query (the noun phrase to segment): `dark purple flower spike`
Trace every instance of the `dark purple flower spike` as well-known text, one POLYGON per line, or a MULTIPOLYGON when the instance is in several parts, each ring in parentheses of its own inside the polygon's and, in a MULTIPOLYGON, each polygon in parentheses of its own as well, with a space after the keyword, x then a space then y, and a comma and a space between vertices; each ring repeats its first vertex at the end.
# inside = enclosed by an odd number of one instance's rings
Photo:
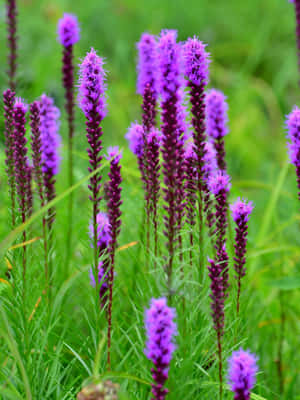
POLYGON ((225 95, 220 91, 212 89, 206 94, 206 115, 207 135, 213 140, 214 146, 216 150, 217 164, 219 169, 225 171, 226 169, 224 136, 228 134, 228 126, 227 128, 228 118, 227 113, 228 107, 225 95))
POLYGON ((232 217, 236 225, 235 231, 236 231, 235 241, 234 248, 235 248, 234 267, 236 274, 236 278, 238 283, 237 302, 237 314, 239 314, 240 302, 241 281, 242 277, 244 277, 246 273, 245 265, 246 261, 246 250, 248 230, 248 224, 249 216, 252 212, 253 208, 252 202, 242 201, 239 197, 236 202, 229 207, 232 213, 232 217))
POLYGON ((258 358, 253 354, 248 351, 243 351, 245 350, 241 349, 240 350, 233 352, 231 357, 228 360, 228 383, 232 392, 234 393, 234 400, 250 400, 251 392, 256 382, 256 375, 258 372, 258 368, 257 364, 258 358))
POLYGON ((197 180, 199 219, 199 232, 200 254, 200 264, 201 262, 202 255, 203 227, 203 191, 205 155, 206 153, 205 145, 206 141, 205 126, 205 88, 208 82, 209 74, 209 53, 207 53, 205 49, 206 45, 201 42, 197 37, 187 39, 183 47, 185 73, 187 80, 187 84, 189 88, 192 117, 194 150, 196 154, 197 160, 196 166, 197 170, 197 180))
POLYGON ((147 183, 146 203, 149 204, 149 219, 151 218, 153 226, 154 236, 154 252, 155 258, 158 254, 158 205, 160 194, 160 161, 159 157, 160 153, 161 137, 161 133, 157 129, 153 128, 149 133, 147 137, 147 146, 146 150, 147 154, 147 183))
MULTIPOLYGON (((28 167, 27 148, 27 140, 25 136, 26 132, 25 128, 27 107, 21 98, 16 98, 16 100, 13 109, 14 131, 13 135, 14 145, 15 174, 16 188, 22 223, 25 223, 29 213, 29 206, 27 202, 28 198, 28 172, 27 165, 28 167)), ((23 246, 23 299, 25 299, 26 285, 26 246, 23 246)), ((23 242, 26 242, 26 230, 23 230, 23 242)))
POLYGON ((166 268, 167 276, 167 284, 170 294, 172 287, 172 275, 174 255, 179 232, 182 214, 184 195, 183 197, 184 189, 182 183, 183 177, 184 153, 181 124, 182 106, 181 102, 182 98, 181 90, 182 84, 182 58, 181 45, 176 42, 177 35, 176 31, 170 30, 166 30, 161 33, 158 46, 159 56, 160 91, 162 102, 161 101, 162 117, 162 153, 163 161, 162 168, 164 179, 164 199, 165 203, 164 207, 165 213, 164 218, 165 228, 164 232, 167 238, 167 245, 168 255, 166 268))
MULTIPOLYGON (((89 146, 87 150, 89 158, 89 172, 95 172, 101 165, 102 157, 101 153, 102 147, 102 133, 101 122, 106 114, 105 91, 106 90, 104 64, 103 59, 98 56, 94 49, 91 49, 82 62, 80 66, 79 93, 79 104, 86 118, 86 134, 89 146)), ((97 216, 99 212, 99 205, 102 197, 100 195, 101 181, 102 177, 100 172, 96 172, 94 176, 90 179, 89 188, 91 192, 90 200, 93 206, 92 218, 94 245, 94 260, 93 267, 94 275, 97 276, 98 264, 98 259, 99 255, 97 247, 97 216)))
MULTIPOLYGON (((56 176, 59 170, 60 158, 58 151, 61 143, 61 138, 58 132, 59 128, 59 123, 60 111, 54 104, 53 99, 43 94, 40 98, 39 102, 40 114, 41 151, 41 161, 45 191, 45 198, 47 203, 54 199, 56 195, 55 185, 56 181, 56 176)), ((47 219, 48 227, 51 228, 55 218, 55 209, 51 208, 48 212, 48 217, 47 219)))
POLYGON ((204 162, 205 160, 204 169, 204 173, 203 190, 204 194, 203 198, 204 204, 204 213, 206 217, 206 224, 209 229, 209 235, 211 236, 213 233, 213 226, 215 221, 214 208, 213 200, 211 198, 211 194, 209 188, 209 181, 212 176, 216 173, 217 169, 216 152, 214 147, 211 142, 205 142, 205 150, 204 162))
MULTIPOLYGON (((31 137, 32 156, 33 166, 33 176, 36 183, 41 205, 41 207, 44 207, 46 199, 45 197, 44 176, 42 168, 42 142, 41 133, 40 110, 40 105, 38 101, 34 101, 30 106, 30 115, 31 137)), ((49 286, 48 256, 48 241, 46 227, 46 218, 47 217, 43 216, 42 225, 43 229, 43 233, 45 265, 45 277, 47 286, 49 286)))
POLYGON ((118 147, 108 148, 108 154, 106 157, 110 162, 109 180, 107 190, 108 201, 107 205, 109 224, 110 241, 109 242, 109 256, 110 260, 109 279, 109 293, 108 316, 108 356, 107 360, 109 370, 111 366, 111 359, 110 355, 111 343, 112 303, 113 299, 113 286, 115 263, 115 255, 117 244, 117 240, 120 232, 121 222, 121 212, 120 208, 122 204, 121 195, 121 184, 122 180, 121 175, 121 167, 120 162, 122 155, 118 147))
POLYGON ((228 255, 226 249, 227 208, 227 194, 230 189, 230 181, 229 177, 226 173, 219 171, 208 180, 209 188, 215 197, 216 207, 216 233, 217 237, 215 246, 216 252, 215 260, 209 259, 208 271, 211 282, 211 300, 212 316, 214 324, 214 328, 217 334, 217 340, 219 364, 219 368, 220 398, 222 398, 222 384, 223 380, 222 375, 222 339, 224 332, 224 303, 227 296, 228 283, 229 279, 228 268, 228 255))
MULTIPOLYGON (((97 243, 99 254, 100 259, 98 266, 98 287, 101 305, 102 308, 106 307, 108 299, 109 277, 109 268, 110 262, 108 254, 110 238, 110 228, 108 216, 105 212, 100 212, 97 216, 97 222, 98 238, 97 243)), ((96 287, 96 281, 94 272, 92 268, 89 270, 92 287, 96 287)), ((91 223, 90 228, 90 236, 92 240, 92 247, 93 245, 93 226, 91 223)))
POLYGON ((16 87, 16 80, 17 58, 17 33, 16 35, 17 29, 17 7, 16 0, 6 0, 6 12, 7 32, 8 30, 7 36, 7 40, 9 52, 8 57, 8 70, 9 86, 12 91, 15 91, 16 87))
POLYGON ((298 198, 300 201, 300 110, 296 105, 293 110, 287 117, 286 123, 288 143, 290 162, 295 165, 296 169, 297 182, 298 190, 298 198))
MULTIPOLYGON (((73 146, 74 124, 74 74, 73 51, 73 46, 80 40, 80 30, 77 18, 75 15, 65 13, 58 23, 58 37, 59 41, 63 47, 62 70, 63 80, 63 84, 65 91, 65 109, 67 114, 68 124, 68 160, 69 168, 68 166, 69 182, 69 186, 73 186, 73 146)), ((73 203, 73 195, 72 192, 69 196, 68 213, 69 222, 68 220, 67 248, 68 258, 70 251, 72 236, 73 203)))
POLYGON ((11 205, 12 227, 16 226, 15 225, 15 220, 16 214, 15 205, 16 187, 15 176, 14 153, 14 127, 13 112, 15 100, 15 93, 9 89, 3 92, 4 114, 4 122, 5 126, 4 130, 5 142, 5 153, 6 157, 5 159, 7 178, 8 176, 8 182, 11 201, 11 205))
POLYGON ((140 40, 137 44, 138 54, 138 69, 137 91, 143 98, 142 108, 143 112, 143 125, 146 134, 155 126, 156 108, 158 93, 158 70, 157 47, 157 42, 155 36, 147 33, 143 33, 140 40))
POLYGON ((145 353, 148 359, 151 360, 154 366, 151 370, 154 383, 152 385, 152 400, 164 400, 169 391, 164 386, 168 378, 169 369, 173 354, 176 348, 174 341, 174 338, 177 333, 177 327, 174 321, 176 314, 175 309, 168 307, 165 297, 160 299, 151 299, 150 308, 145 313, 145 324, 147 339, 145 353))

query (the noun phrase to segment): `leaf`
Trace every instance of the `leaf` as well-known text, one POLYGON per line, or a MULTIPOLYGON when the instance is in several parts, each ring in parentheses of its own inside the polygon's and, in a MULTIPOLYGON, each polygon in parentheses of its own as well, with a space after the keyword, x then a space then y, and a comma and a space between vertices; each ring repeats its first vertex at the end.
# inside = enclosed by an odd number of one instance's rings
POLYGON ((275 280, 270 281, 267 283, 271 286, 279 289, 285 291, 295 290, 300 289, 300 275, 296 276, 289 276, 285 277, 275 280))
POLYGON ((8 248, 10 249, 7 250, 13 250, 19 248, 24 247, 35 242, 36 242, 36 241, 41 239, 41 237, 37 237, 32 239, 31 239, 21 243, 14 245, 8 248))
POLYGON ((121 246, 116 250, 118 251, 122 251, 134 246, 139 243, 137 242, 139 241, 134 241, 132 242, 131 242, 122 246, 121 246))

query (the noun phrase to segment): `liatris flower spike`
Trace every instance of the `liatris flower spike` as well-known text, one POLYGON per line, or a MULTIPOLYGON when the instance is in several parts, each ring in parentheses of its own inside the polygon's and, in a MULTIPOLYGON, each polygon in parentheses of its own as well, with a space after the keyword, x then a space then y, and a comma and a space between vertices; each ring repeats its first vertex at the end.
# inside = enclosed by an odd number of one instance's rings
MULTIPOLYGON (((63 80, 63 84, 65 91, 65 105, 68 121, 68 172, 69 186, 73 186, 73 146, 74 124, 74 75, 73 52, 73 45, 78 42, 80 38, 80 30, 77 18, 75 15, 68 14, 64 14, 63 18, 58 21, 58 38, 63 47, 62 72, 63 80)), ((73 201, 73 196, 72 192, 69 196, 68 213, 68 232, 67 236, 68 240, 67 245, 67 252, 69 257, 72 238, 73 201)))
MULTIPOLYGON (((101 307, 104 308, 107 302, 107 296, 109 276, 108 277, 109 269, 109 264, 110 264, 108 255, 106 253, 108 252, 110 239, 110 229, 108 215, 104 212, 100 212, 97 216, 97 226, 98 238, 97 244, 100 258, 104 256, 103 260, 100 260, 98 266, 98 283, 100 286, 98 287, 101 303, 101 307)), ((94 287, 96 287, 95 275, 92 267, 89 272, 90 273, 91 285, 94 287)), ((91 223, 89 228, 90 232, 90 236, 92 240, 92 247, 93 245, 93 224, 91 223)))
POLYGON ((234 267, 236 274, 236 278, 238 283, 237 302, 237 313, 239 314, 240 301, 241 279, 245 275, 246 271, 245 266, 246 260, 245 256, 246 252, 247 239, 248 231, 248 227, 247 223, 250 215, 253 209, 252 202, 242 201, 239 197, 236 202, 230 206, 230 211, 231 209, 233 219, 237 226, 235 227, 236 234, 234 247, 235 247, 234 267))
MULTIPOLYGON (((17 97, 13 109, 14 133, 13 132, 14 150, 14 157, 15 165, 14 169, 15 173, 16 188, 22 223, 25 223, 29 213, 30 206, 27 202, 28 198, 28 172, 27 165, 28 167, 27 148, 27 140, 25 136, 26 132, 25 126, 26 124, 26 118, 27 106, 22 99, 18 98, 17 97)), ((26 284, 26 245, 23 248, 23 258, 22 262, 23 266, 23 300, 25 300, 26 284)), ((23 242, 26 242, 26 229, 23 232, 23 242)))
POLYGON ((212 201, 208 183, 210 179, 217 171, 216 150, 211 142, 206 142, 205 144, 204 169, 204 178, 203 185, 204 199, 203 197, 204 203, 204 213, 206 216, 206 223, 209 229, 209 234, 212 235, 213 233, 213 226, 215 219, 213 208, 213 201, 212 201))
POLYGON ((207 135, 213 140, 214 146, 216 150, 217 156, 217 162, 219 170, 226 170, 225 149, 224 136, 228 134, 228 125, 227 127, 228 119, 227 113, 228 107, 225 95, 220 91, 212 89, 207 92, 206 101, 206 117, 207 135))
POLYGON ((8 58, 8 69, 9 87, 13 92, 16 88, 16 79, 17 57, 17 33, 16 35, 17 29, 17 7, 16 0, 6 0, 6 12, 7 32, 8 30, 7 37, 8 47, 9 51, 8 58))
MULTIPOLYGON (((149 206, 149 220, 152 216, 152 220, 154 232, 154 254, 156 258, 158 250, 158 216, 157 214, 159 197, 160 195, 160 161, 159 157, 160 153, 161 137, 161 133, 157 129, 153 128, 149 133, 147 137, 147 144, 146 153, 147 162, 146 166, 147 172, 147 182, 146 202, 149 206)), ((148 229, 150 225, 149 223, 148 229)))
POLYGON ((160 91, 162 101, 161 105, 162 111, 162 141, 163 173, 165 186, 164 190, 165 212, 164 218, 165 226, 165 234, 167 238, 167 244, 168 256, 166 270, 168 279, 167 283, 170 293, 172 286, 172 274, 175 246, 180 225, 178 220, 178 216, 181 212, 183 206, 182 185, 183 174, 178 173, 182 171, 184 160, 184 151, 180 128, 180 122, 178 117, 182 114, 181 96, 180 89, 182 85, 182 58, 181 45, 176 42, 177 32, 172 30, 166 30, 161 33, 158 46, 159 50, 159 59, 160 91))
POLYGON ((4 130, 5 142, 5 151, 6 159, 5 157, 6 171, 7 175, 11 201, 11 206, 12 226, 15 227, 15 202, 16 190, 14 156, 14 132, 13 111, 15 100, 15 93, 8 88, 3 94, 4 112, 4 122, 5 126, 4 130))
POLYGON ((196 37, 187 40, 183 47, 185 73, 187 80, 187 84, 189 88, 192 117, 193 133, 194 149, 197 159, 197 180, 199 217, 199 234, 200 256, 202 258, 203 212, 203 206, 202 202, 203 192, 204 168, 203 167, 205 163, 204 158, 206 153, 205 144, 206 140, 205 127, 205 86, 207 85, 209 77, 209 53, 205 50, 206 46, 196 37))
POLYGON ((173 354, 176 348, 174 341, 174 338, 177 333, 177 327, 174 321, 176 314, 175 309, 168 307, 167 302, 165 298, 151 299, 150 308, 145 313, 145 324, 147 339, 145 351, 147 358, 153 362, 154 366, 151 370, 154 383, 152 385, 153 400, 164 400, 169 390, 164 387, 164 386, 168 378, 169 369, 173 354))
POLYGON ((287 137, 289 140, 288 144, 289 154, 290 159, 291 163, 295 165, 296 169, 297 180, 298 190, 298 197, 300 201, 300 110, 296 105, 293 110, 287 117, 286 123, 287 133, 288 131, 287 137))
MULTIPOLYGON (((86 134, 89 146, 87 150, 89 158, 90 167, 88 169, 89 172, 95 172, 101 165, 102 158, 101 154, 102 146, 102 132, 101 123, 106 113, 105 90, 106 90, 104 64, 103 59, 98 56, 94 49, 91 49, 82 62, 80 67, 79 90, 78 100, 80 106, 86 117, 86 134)), ((96 273, 98 266, 97 233, 97 216, 99 212, 99 206, 101 198, 100 193, 102 175, 98 171, 91 179, 88 187, 91 192, 90 200, 93 206, 93 217, 92 215, 94 246, 94 262, 93 269, 96 273)))
MULTIPOLYGON (((41 157, 43 177, 44 178, 45 196, 48 203, 55 198, 56 194, 55 188, 56 176, 59 170, 60 158, 58 151, 61 143, 61 138, 58 132, 59 128, 59 123, 60 111, 54 104, 53 99, 43 94, 40 98, 39 104, 40 110, 40 120, 41 142, 41 157)), ((50 229, 55 219, 55 209, 50 209, 48 213, 48 225, 50 229)))
POLYGON ((156 106, 158 94, 158 69, 157 46, 157 42, 155 36, 147 33, 143 33, 140 40, 137 44, 138 54, 138 64, 137 71, 138 69, 137 92, 144 97, 143 98, 142 108, 143 112, 143 126, 146 132, 149 132, 151 128, 155 125, 156 110, 156 106))
POLYGON ((228 360, 229 367, 228 374, 228 383, 230 386, 231 390, 234 394, 234 400, 250 400, 251 392, 256 382, 256 375, 258 371, 257 360, 259 359, 254 355, 248 351, 240 350, 233 352, 232 356, 228 360))
POLYGON ((113 286, 115 262, 115 255, 118 237, 120 232, 121 222, 121 212, 120 208, 122 203, 121 196, 121 184, 122 180, 121 175, 121 167, 120 162, 122 155, 118 147, 111 147, 107 149, 109 154, 105 157, 110 161, 110 170, 108 174, 109 178, 107 193, 108 197, 107 210, 108 208, 109 228, 110 237, 109 246, 110 267, 109 276, 109 293, 108 316, 108 357, 107 355, 108 368, 110 368, 111 362, 110 356, 111 340, 111 324, 112 312, 113 290, 113 286))
POLYGON ((143 126, 135 122, 136 123, 132 123, 127 132, 125 136, 125 137, 128 141, 129 145, 129 149, 137 156, 139 169, 140 170, 143 182, 146 183, 146 177, 144 167, 144 146, 145 148, 144 139, 144 135, 145 135, 143 126))

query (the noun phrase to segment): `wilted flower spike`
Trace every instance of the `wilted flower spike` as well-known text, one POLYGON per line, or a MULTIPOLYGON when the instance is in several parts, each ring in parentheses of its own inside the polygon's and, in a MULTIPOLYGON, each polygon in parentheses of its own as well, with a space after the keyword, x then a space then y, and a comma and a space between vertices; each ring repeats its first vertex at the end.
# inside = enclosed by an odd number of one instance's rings
POLYGON ((79 41, 80 37, 80 30, 77 18, 76 16, 71 14, 65 13, 58 23, 58 38, 60 42, 63 46, 68 47, 73 45, 79 41))
POLYGON ((176 347, 174 342, 174 338, 177 333, 177 327, 174 321, 176 314, 174 309, 169 307, 165 298, 159 299, 151 299, 150 308, 145 313, 145 324, 147 339, 145 353, 148 359, 153 362, 154 366, 151 370, 154 383, 152 387, 153 400, 164 400, 168 392, 168 391, 164 386, 168 376, 169 366, 176 347))
POLYGON ((258 371, 257 360, 259 359, 254 355, 248 351, 240 350, 233 352, 232 356, 228 360, 229 367, 228 374, 228 383, 230 386, 231 390, 234 394, 234 400, 250 400, 251 392, 256 382, 256 375, 258 371))
POLYGON ((296 105, 291 113, 287 117, 286 123, 288 143, 288 147, 290 159, 291 163, 295 165, 296 169, 297 180, 298 188, 298 197, 300 201, 300 110, 296 105))
POLYGON ((246 273, 245 265, 246 261, 246 247, 247 243, 248 227, 247 223, 250 215, 253 209, 252 202, 242 201, 239 197, 236 202, 229 207, 232 213, 233 220, 235 221, 236 225, 235 231, 236 231, 235 241, 234 248, 235 248, 234 267, 236 274, 236 278, 238 283, 237 302, 237 312, 239 314, 240 302, 241 279, 246 273))
POLYGON ((224 137, 228 132, 228 118, 227 113, 228 107, 225 95, 220 91, 212 89, 206 94, 206 115, 207 135, 214 141, 214 145, 217 153, 217 161, 219 169, 226 170, 225 152, 225 148, 224 137))

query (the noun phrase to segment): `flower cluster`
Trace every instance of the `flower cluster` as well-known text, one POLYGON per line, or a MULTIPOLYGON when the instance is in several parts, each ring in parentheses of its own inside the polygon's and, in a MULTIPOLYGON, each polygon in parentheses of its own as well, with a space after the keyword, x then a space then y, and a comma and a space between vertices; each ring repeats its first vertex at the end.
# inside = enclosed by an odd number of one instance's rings
POLYGON ((58 23, 58 39, 60 42, 64 47, 68 47, 73 45, 79 41, 80 37, 80 30, 77 18, 75 15, 64 13, 63 18, 60 19, 58 23))
POLYGON ((151 371, 154 382, 152 386, 152 391, 154 400, 164 400, 168 392, 168 391, 164 386, 168 376, 169 366, 172 359, 173 352, 175 351, 174 336, 177 335, 177 327, 174 319, 176 315, 174 309, 169 307, 165 298, 159 299, 151 299, 150 307, 145 314, 145 324, 147 339, 145 353, 148 359, 153 362, 154 366, 151 371))
POLYGON ((245 350, 241 349, 240 350, 233 352, 232 356, 228 360, 229 367, 228 378, 228 383, 231 389, 234 394, 234 400, 250 400, 251 391, 255 384, 257 371, 258 373, 257 360, 258 360, 256 356, 248 351, 243 351, 245 350))
POLYGON ((287 133, 288 141, 289 139, 288 146, 290 159, 291 163, 295 165, 296 169, 297 180, 299 193, 297 194, 300 200, 300 110, 296 105, 291 113, 287 117, 286 123, 287 133))

